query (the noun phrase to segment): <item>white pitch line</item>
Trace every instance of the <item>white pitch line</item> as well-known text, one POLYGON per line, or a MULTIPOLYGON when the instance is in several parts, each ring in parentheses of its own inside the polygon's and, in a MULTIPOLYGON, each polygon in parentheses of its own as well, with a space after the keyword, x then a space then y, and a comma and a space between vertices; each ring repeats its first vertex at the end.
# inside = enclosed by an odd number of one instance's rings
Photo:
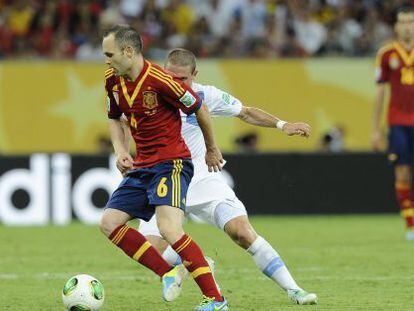
MULTIPOLYGON (((324 275, 316 275, 314 276, 302 276, 301 280, 315 280, 338 281, 410 281, 414 281, 414 276, 343 276, 343 277, 324 275)), ((0 280, 8 280, 29 279, 46 280, 65 279, 70 277, 70 276, 78 274, 79 272, 66 273, 62 272, 55 273, 45 272, 34 274, 22 274, 14 273, 0 274, 0 280)), ((106 279, 126 281, 150 281, 158 278, 154 276, 144 276, 133 274, 99 273, 99 275, 95 275, 100 279, 106 279)), ((255 269, 251 269, 245 268, 243 269, 230 269, 234 271, 220 271, 218 275, 228 276, 237 273, 240 275, 241 271, 257 273, 254 277, 249 277, 249 280, 264 280, 268 278, 261 274, 255 269)))
POLYGON ((17 279, 20 277, 16 274, 0 274, 0 279, 7 280, 17 279))
MULTIPOLYGON (((61 272, 55 273, 45 272, 34 274, 18 274, 16 273, 0 274, 0 280, 7 280, 28 279, 47 280, 62 279, 66 279, 72 276, 78 274, 82 274, 79 272, 67 273, 61 272)), ((98 279, 111 279, 115 280, 138 281, 149 281, 157 278, 157 277, 134 275, 134 272, 128 275, 105 273, 99 273, 98 279)))

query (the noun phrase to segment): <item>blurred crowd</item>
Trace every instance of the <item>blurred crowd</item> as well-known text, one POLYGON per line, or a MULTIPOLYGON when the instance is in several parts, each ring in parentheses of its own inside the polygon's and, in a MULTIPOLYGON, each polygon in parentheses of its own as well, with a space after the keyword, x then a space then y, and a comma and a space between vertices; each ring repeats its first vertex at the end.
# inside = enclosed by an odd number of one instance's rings
POLYGON ((129 23, 140 31, 144 39, 146 57, 155 58, 163 57, 168 50, 175 47, 185 47, 193 51, 200 57, 295 57, 318 56, 368 56, 374 54, 378 47, 393 36, 393 16, 397 7, 414 1, 385 0, 199 0, 44 0, 0 0, 0 58, 75 58, 81 60, 98 60, 102 58, 100 43, 103 30, 114 24, 129 23))

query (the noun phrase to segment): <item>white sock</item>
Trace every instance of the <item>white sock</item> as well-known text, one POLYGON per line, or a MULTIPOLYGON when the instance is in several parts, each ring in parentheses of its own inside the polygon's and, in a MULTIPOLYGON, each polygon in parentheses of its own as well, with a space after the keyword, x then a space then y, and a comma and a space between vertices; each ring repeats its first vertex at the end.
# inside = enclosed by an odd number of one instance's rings
POLYGON ((259 236, 251 245, 247 250, 253 257, 256 264, 264 274, 273 280, 281 287, 286 290, 291 289, 300 289, 293 278, 279 255, 273 247, 263 238, 259 236))
POLYGON ((181 264, 181 262, 182 262, 180 257, 173 249, 170 245, 169 245, 163 253, 162 256, 170 265, 175 266, 181 264))

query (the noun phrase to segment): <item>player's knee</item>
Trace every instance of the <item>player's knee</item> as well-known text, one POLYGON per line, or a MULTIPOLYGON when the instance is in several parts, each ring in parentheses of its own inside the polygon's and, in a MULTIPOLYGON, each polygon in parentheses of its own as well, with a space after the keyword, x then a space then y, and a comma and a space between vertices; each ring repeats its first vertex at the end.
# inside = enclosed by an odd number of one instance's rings
POLYGON ((101 232, 107 236, 111 236, 110 235, 120 224, 115 222, 112 218, 105 214, 101 217, 100 224, 100 228, 101 232))
POLYGON ((164 222, 162 222, 158 224, 158 225, 161 236, 170 244, 174 243, 180 239, 184 233, 182 229, 176 226, 171 226, 164 222))
POLYGON ((245 249, 247 249, 254 241, 257 237, 256 233, 248 221, 244 220, 240 221, 234 220, 236 221, 230 221, 226 226, 226 231, 229 235, 237 244, 245 249))

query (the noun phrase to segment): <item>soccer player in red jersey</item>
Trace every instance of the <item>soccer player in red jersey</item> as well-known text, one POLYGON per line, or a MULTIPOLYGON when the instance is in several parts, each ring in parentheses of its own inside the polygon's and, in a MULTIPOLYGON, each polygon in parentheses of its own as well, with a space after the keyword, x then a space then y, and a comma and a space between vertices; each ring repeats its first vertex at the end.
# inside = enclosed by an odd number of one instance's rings
POLYGON ((407 231, 405 239, 414 241, 414 218, 413 199, 411 186, 412 182, 412 171, 411 167, 414 155, 414 12, 413 8, 407 7, 397 11, 395 28, 397 40, 379 50, 376 63, 376 76, 377 84, 374 109, 372 145, 375 150, 381 149, 382 135, 380 128, 382 109, 384 100, 386 85, 390 85, 390 101, 388 111, 388 122, 389 126, 388 143, 389 160, 395 165, 395 186, 396 196, 401 210, 401 214, 405 219, 407 231))
POLYGON ((222 160, 222 156, 214 141, 208 110, 197 95, 185 84, 175 80, 158 66, 144 59, 142 53, 142 43, 139 33, 130 26, 115 26, 105 33, 102 44, 107 64, 110 68, 106 72, 106 89, 108 97, 108 106, 109 128, 117 159, 117 166, 129 170, 124 179, 109 199, 102 217, 100 226, 103 233, 129 256, 153 271, 161 277, 163 282, 163 298, 167 301, 172 301, 180 294, 184 266, 173 267, 169 265, 143 235, 126 224, 130 219, 137 218, 147 221, 156 213, 161 234, 164 238, 180 256, 184 265, 198 284, 204 296, 203 302, 194 310, 228 310, 227 303, 217 286, 202 251, 191 237, 184 233, 182 226, 186 193, 193 174, 191 155, 181 135, 181 123, 180 110, 187 114, 195 113, 206 142, 206 162, 210 170, 219 171, 222 160), (121 119, 122 115, 127 117, 136 146, 136 158, 132 159, 126 148, 124 130, 121 119))

